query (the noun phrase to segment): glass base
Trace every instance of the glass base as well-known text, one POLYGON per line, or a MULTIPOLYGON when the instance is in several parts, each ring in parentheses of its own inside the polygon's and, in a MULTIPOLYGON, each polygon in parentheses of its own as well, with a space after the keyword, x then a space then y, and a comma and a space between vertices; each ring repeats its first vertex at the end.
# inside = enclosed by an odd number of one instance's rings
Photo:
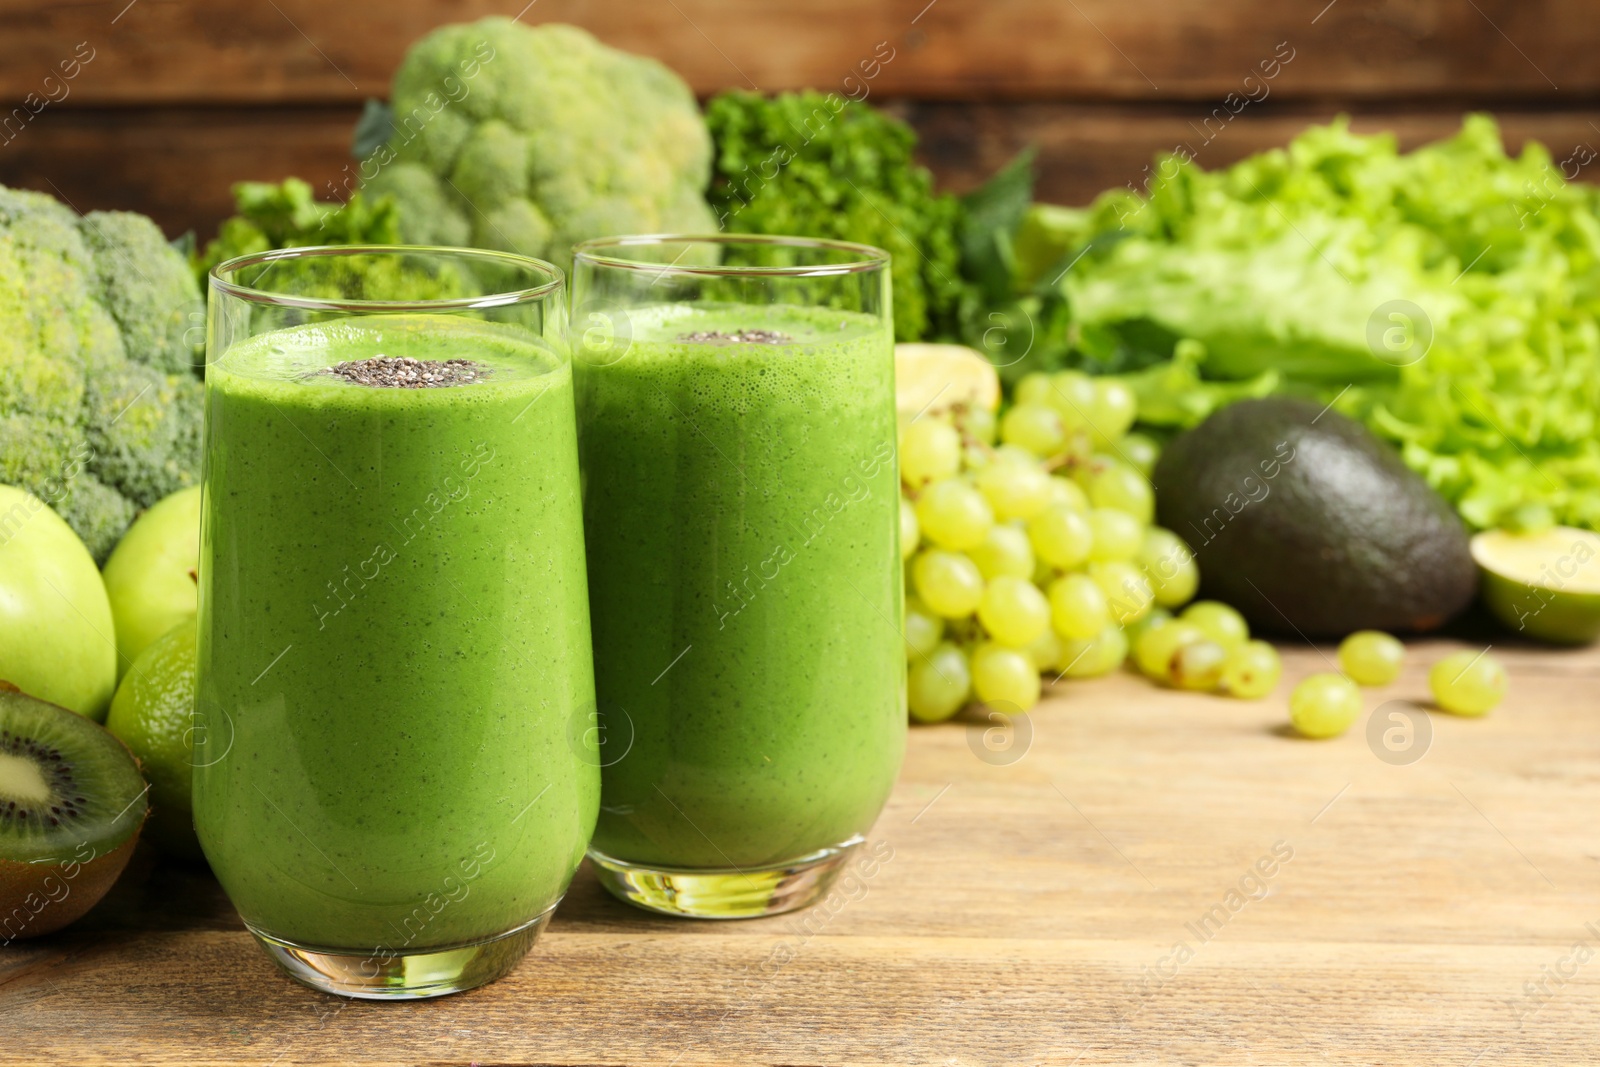
POLYGON ((594 863, 598 880, 613 896, 643 909, 669 915, 707 919, 740 919, 774 915, 810 906, 826 895, 853 851, 865 839, 858 835, 842 843, 781 864, 740 870, 718 869, 707 870, 641 866, 611 857, 591 848, 587 854, 594 863))
POLYGON ((267 955, 291 977, 315 989, 347 997, 378 1000, 431 998, 468 990, 491 982, 510 972, 530 950, 555 910, 554 904, 535 919, 511 931, 479 941, 402 953, 386 950, 379 954, 341 949, 324 949, 295 944, 250 928, 267 955))

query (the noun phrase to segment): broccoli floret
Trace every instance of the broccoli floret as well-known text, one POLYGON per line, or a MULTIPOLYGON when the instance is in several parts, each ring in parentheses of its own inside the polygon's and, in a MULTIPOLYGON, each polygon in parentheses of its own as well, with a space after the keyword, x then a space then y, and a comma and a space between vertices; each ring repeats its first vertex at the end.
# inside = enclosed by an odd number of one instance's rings
POLYGON ((47 195, 0 187, 0 482, 25 488, 56 508, 82 538, 97 560, 103 560, 137 512, 174 490, 195 483, 200 471, 201 386, 193 370, 199 291, 184 261, 147 218, 123 213, 93 213, 82 218, 47 195))
POLYGON ((545 258, 566 267, 573 243, 609 233, 714 232, 717 224, 703 197, 710 177, 711 141, 688 85, 657 61, 611 49, 576 27, 551 24, 531 28, 501 16, 438 29, 413 45, 393 80, 393 136, 364 163, 368 193, 393 195, 400 206, 401 235, 410 243, 461 243, 545 258))

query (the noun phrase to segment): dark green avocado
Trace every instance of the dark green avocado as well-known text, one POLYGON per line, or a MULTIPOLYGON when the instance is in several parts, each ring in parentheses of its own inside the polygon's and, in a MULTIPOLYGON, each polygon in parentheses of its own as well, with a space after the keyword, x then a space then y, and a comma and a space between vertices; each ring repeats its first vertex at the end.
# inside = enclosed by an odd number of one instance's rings
POLYGON ((1471 603, 1479 580, 1465 529, 1452 507, 1403 463, 1396 452, 1358 423, 1316 404, 1280 396, 1233 403, 1169 443, 1152 473, 1160 522, 1184 538, 1196 552, 1204 594, 1236 606, 1254 627, 1287 635, 1341 637, 1360 628, 1413 633, 1437 628, 1471 603))

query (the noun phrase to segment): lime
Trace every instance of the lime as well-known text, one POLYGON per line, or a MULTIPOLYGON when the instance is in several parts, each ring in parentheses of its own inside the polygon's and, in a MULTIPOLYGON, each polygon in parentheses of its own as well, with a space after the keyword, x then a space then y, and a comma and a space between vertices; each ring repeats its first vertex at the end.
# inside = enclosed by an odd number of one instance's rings
POLYGON ((151 815, 145 836, 168 854, 190 859, 204 859, 192 823, 192 715, 196 684, 196 618, 191 615, 150 644, 134 661, 113 698, 105 726, 134 753, 150 786, 151 815))
POLYGON ((1472 554, 1482 573, 1482 597, 1490 609, 1511 630, 1540 640, 1561 644, 1586 644, 1600 637, 1600 534, 1567 526, 1552 526, 1536 532, 1515 533, 1500 529, 1477 534, 1471 541, 1472 554))

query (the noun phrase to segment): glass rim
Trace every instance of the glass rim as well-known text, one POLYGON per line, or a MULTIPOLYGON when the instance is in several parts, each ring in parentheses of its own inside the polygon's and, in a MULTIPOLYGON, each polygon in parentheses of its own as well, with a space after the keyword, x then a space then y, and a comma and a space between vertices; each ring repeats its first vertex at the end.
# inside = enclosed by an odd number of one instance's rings
POLYGON ((252 303, 314 311, 346 312, 429 312, 484 309, 532 302, 560 292, 565 284, 565 273, 548 261, 513 253, 453 246, 414 245, 351 244, 291 247, 246 254, 223 261, 207 271, 211 290, 252 303), (480 296, 427 300, 365 300, 309 297, 273 291, 232 281, 222 275, 250 266, 304 258, 349 255, 417 255, 421 254, 492 262, 545 276, 549 279, 536 286, 480 296))
POLYGON ((610 236, 584 240, 573 247, 574 264, 580 260, 592 265, 634 270, 660 275, 741 277, 815 277, 864 273, 889 268, 891 254, 872 245, 830 239, 779 235, 718 233, 714 234, 647 234, 610 236), (716 245, 733 244, 759 246, 809 248, 849 253, 858 258, 838 263, 799 265, 733 265, 665 264, 630 259, 604 254, 603 249, 652 246, 672 243, 716 245))

